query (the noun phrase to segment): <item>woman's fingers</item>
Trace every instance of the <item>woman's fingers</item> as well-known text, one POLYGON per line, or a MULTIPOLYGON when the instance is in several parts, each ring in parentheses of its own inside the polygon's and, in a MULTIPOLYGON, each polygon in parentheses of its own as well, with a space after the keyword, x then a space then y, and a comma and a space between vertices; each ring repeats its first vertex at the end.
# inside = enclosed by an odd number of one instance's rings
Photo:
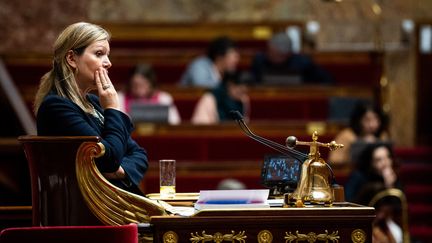
POLYGON ((99 68, 95 73, 95 80, 96 84, 99 94, 105 90, 112 88, 112 84, 110 80, 106 69, 102 68, 99 68))
POLYGON ((99 73, 100 78, 102 86, 103 91, 104 90, 108 90, 107 89, 111 88, 112 85, 109 77, 108 74, 107 70, 103 68, 100 68, 99 73))
POLYGON ((111 81, 108 75, 108 71, 106 69, 102 69, 102 76, 104 80, 106 85, 111 85, 111 81))
POLYGON ((96 71, 95 75, 96 75, 95 81, 96 83, 101 104, 104 109, 109 108, 118 109, 118 100, 117 93, 111 82, 106 69, 102 68, 101 68, 96 71))
POLYGON ((98 92, 98 93, 102 92, 100 91, 103 90, 102 85, 103 87, 102 82, 100 76, 100 71, 98 70, 96 70, 95 75, 95 81, 98 92))

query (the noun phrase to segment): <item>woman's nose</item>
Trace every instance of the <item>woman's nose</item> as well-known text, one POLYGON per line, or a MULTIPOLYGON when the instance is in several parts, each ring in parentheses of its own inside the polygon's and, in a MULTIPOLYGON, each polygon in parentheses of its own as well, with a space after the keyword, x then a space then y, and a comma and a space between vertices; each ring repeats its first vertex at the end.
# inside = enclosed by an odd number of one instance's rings
POLYGON ((112 63, 110 61, 108 57, 103 61, 103 67, 107 69, 111 67, 112 65, 112 63))

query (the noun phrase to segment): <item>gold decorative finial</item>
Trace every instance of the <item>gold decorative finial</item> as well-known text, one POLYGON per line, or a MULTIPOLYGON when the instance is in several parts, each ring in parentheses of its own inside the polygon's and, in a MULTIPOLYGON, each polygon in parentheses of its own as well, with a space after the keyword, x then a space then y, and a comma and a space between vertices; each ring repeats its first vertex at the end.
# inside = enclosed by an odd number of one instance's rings
POLYGON ((344 146, 343 144, 337 144, 334 140, 329 143, 323 143, 318 141, 318 133, 319 132, 315 131, 312 134, 312 141, 310 142, 298 141, 296 137, 291 136, 286 139, 286 143, 288 147, 293 148, 297 145, 303 145, 310 146, 310 151, 309 156, 315 157, 319 157, 319 147, 326 147, 330 149, 332 151, 341 148, 345 147, 344 146))
POLYGON ((318 132, 316 131, 314 131, 312 135, 312 139, 315 143, 318 139, 318 132))

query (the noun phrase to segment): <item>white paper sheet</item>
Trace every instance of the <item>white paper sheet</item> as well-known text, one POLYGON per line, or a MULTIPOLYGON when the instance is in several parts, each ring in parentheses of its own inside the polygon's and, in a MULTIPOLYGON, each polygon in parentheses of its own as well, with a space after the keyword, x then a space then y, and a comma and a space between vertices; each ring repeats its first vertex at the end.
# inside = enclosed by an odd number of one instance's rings
POLYGON ((201 190, 198 200, 195 205, 195 209, 206 209, 229 208, 258 208, 269 207, 269 204, 267 203, 267 199, 269 195, 269 189, 259 189, 255 190, 201 190))

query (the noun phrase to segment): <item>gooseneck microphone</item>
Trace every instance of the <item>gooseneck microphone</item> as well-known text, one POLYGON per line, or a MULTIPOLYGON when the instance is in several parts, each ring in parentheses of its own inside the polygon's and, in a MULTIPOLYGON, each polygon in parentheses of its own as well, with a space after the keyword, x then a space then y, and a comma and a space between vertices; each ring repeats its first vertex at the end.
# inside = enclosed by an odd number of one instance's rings
POLYGON ((273 149, 285 155, 293 157, 297 159, 302 163, 309 157, 305 154, 296 150, 282 145, 262 137, 257 135, 252 132, 246 124, 241 113, 239 111, 233 110, 230 113, 230 114, 234 120, 238 123, 241 129, 246 135, 252 139, 273 149))

